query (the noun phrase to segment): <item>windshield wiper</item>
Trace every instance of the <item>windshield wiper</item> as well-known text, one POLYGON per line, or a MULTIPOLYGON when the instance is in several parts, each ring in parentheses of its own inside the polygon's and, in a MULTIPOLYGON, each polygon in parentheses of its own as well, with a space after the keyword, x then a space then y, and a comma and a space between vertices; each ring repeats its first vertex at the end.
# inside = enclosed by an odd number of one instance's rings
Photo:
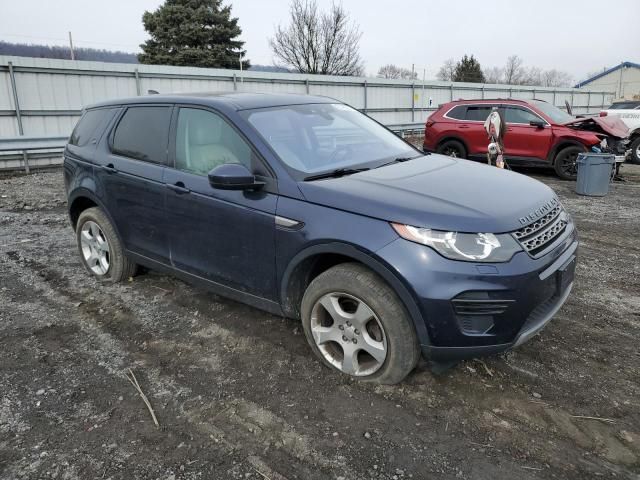
POLYGON ((409 157, 398 157, 388 162, 382 164, 375 168, 378 168, 390 165, 395 163, 399 163, 415 159, 420 157, 424 155, 415 155, 417 156, 409 157))
POLYGON ((341 168, 337 169, 327 172, 316 174, 308 176, 303 179, 305 181, 310 181, 327 178, 335 178, 370 170, 370 167, 364 167, 362 168, 341 168))

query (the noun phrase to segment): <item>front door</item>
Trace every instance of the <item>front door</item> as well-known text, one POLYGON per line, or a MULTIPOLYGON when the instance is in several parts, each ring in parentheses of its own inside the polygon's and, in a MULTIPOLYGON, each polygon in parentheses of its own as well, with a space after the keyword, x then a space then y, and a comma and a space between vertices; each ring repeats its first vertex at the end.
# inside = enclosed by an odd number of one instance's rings
POLYGON ((507 124, 507 129, 504 138, 504 150, 506 158, 516 157, 522 159, 532 159, 545 160, 550 147, 552 136, 552 130, 550 125, 540 117, 528 109, 517 106, 504 106, 504 117, 507 124), (536 122, 543 122, 544 126, 534 126, 529 123, 533 121, 536 122))
POLYGON ((175 124, 174 168, 167 168, 164 176, 167 218, 171 225, 170 242, 171 261, 174 267, 233 289, 271 300, 276 300, 275 251, 275 217, 277 198, 274 179, 269 178, 264 166, 245 138, 219 114, 207 109, 179 107, 175 124), (224 163, 242 163, 268 184, 259 191, 213 189, 209 183, 207 175, 210 170, 224 163))

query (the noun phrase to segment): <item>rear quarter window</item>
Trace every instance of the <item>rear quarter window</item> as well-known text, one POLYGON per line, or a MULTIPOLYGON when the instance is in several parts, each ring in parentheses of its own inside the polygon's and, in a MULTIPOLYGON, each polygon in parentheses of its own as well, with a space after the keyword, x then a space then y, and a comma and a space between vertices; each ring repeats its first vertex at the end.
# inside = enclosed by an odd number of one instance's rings
POLYGON ((111 147, 112 152, 122 156, 155 163, 166 163, 170 121, 172 106, 137 106, 128 108, 120 120, 114 132, 111 147))
POLYGON ((83 114, 70 137, 69 144, 80 147, 86 146, 93 140, 97 140, 101 135, 104 129, 115 113, 116 108, 103 108, 99 109, 88 110, 83 114))
POLYGON ((464 120, 466 112, 467 106, 462 105, 458 105, 449 111, 446 115, 448 117, 453 119, 464 120))

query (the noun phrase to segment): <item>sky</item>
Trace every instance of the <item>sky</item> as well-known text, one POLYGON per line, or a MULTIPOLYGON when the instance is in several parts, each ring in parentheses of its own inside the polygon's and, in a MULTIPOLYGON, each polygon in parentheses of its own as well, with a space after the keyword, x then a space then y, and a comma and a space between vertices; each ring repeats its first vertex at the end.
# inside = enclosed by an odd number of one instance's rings
MULTIPOLYGON (((502 66, 509 55, 518 54, 524 61, 525 66, 536 66, 545 69, 554 68, 568 72, 577 82, 589 73, 626 61, 640 63, 640 29, 632 28, 623 19, 640 19, 640 0, 534 0, 384 0, 342 0, 343 5, 362 32, 360 51, 368 75, 374 75, 380 66, 390 63, 409 68, 413 65, 421 78, 433 79, 442 63, 449 58, 459 59, 464 54, 474 54, 483 67, 502 66)), ((0 0, 0 40, 24 43, 67 44, 68 31, 72 32, 74 44, 78 46, 138 52, 140 44, 147 38, 141 20, 144 11, 156 9, 163 0, 0 0)), ((249 60, 255 64, 273 65, 274 61, 267 42, 277 24, 287 23, 289 0, 224 0, 225 5, 231 3, 233 15, 238 17, 249 60)), ((319 7, 326 8, 331 3, 327 0, 317 0, 319 7)))

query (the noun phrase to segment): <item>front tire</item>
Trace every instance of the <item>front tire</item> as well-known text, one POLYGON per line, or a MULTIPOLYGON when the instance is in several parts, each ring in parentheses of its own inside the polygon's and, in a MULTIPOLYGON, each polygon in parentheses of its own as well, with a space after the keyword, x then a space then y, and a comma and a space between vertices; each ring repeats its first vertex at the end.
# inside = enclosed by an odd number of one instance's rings
POLYGON ((411 372, 418 362, 420 353, 414 326, 399 298, 383 279, 360 264, 354 263, 344 263, 331 268, 318 276, 309 285, 303 297, 301 308, 303 329, 311 348, 324 364, 331 368, 361 380, 385 384, 394 384, 400 382, 411 372))
POLYGON ((634 164, 640 164, 640 136, 637 136, 632 142, 630 147, 631 151, 630 162, 634 164))
POLYGON ((80 214, 76 227, 76 239, 82 263, 90 274, 103 283, 116 283, 124 281, 133 276, 136 270, 136 264, 126 257, 120 241, 111 222, 100 208, 96 207, 85 210, 80 214))
POLYGON ((554 162, 554 170, 559 177, 564 180, 575 180, 577 177, 577 158, 579 153, 585 152, 584 148, 577 146, 571 146, 564 148, 557 153, 554 162))

